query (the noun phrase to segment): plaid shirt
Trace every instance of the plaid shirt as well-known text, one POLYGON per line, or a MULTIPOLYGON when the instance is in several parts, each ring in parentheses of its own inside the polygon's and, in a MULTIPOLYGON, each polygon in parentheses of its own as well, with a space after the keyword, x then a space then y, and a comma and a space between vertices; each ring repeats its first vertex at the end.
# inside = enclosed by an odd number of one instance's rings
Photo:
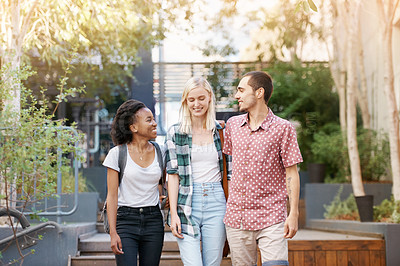
MULTIPOLYGON (((191 159, 192 135, 179 132, 179 124, 175 124, 168 131, 165 145, 166 151, 166 168, 168 174, 179 174, 179 190, 177 206, 177 212, 180 219, 182 232, 191 236, 198 236, 199 234, 197 228, 193 226, 194 222, 191 216, 192 210, 193 178, 192 174, 191 159)), ((223 175, 223 162, 221 142, 218 130, 223 128, 216 122, 216 129, 213 134, 214 143, 217 149, 221 174, 221 178, 223 175)), ((231 170, 231 156, 225 156, 228 170, 228 181, 230 178, 231 170)), ((168 215, 168 224, 170 224, 170 215, 168 215)))

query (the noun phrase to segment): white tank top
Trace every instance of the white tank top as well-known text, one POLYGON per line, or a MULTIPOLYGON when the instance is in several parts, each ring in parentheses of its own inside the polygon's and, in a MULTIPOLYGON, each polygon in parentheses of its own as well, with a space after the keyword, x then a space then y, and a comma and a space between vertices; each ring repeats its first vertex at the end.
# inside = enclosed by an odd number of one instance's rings
POLYGON ((192 144, 191 155, 191 162, 192 170, 193 182, 197 183, 216 182, 220 182, 221 180, 220 168, 219 167, 218 153, 214 144, 215 143, 211 143, 207 145, 200 145, 192 144))

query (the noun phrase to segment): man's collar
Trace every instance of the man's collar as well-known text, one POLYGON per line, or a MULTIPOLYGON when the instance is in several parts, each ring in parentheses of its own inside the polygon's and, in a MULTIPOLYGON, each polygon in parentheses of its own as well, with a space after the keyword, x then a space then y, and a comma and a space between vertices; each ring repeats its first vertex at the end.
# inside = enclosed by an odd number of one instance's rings
MULTIPOLYGON (((267 130, 272 121, 274 117, 274 114, 270 108, 267 109, 269 110, 267 115, 263 122, 262 122, 260 126, 263 130, 267 130)), ((242 121, 240 121, 240 126, 244 126, 247 122, 248 125, 250 125, 249 120, 249 113, 247 113, 241 117, 242 121)), ((258 129, 257 127, 256 131, 258 129)))

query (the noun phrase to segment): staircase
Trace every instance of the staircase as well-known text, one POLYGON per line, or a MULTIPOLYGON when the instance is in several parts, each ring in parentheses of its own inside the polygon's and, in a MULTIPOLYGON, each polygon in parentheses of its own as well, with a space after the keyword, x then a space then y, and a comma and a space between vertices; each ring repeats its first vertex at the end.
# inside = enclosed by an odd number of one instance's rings
MULTIPOLYGON (((103 225, 99 214, 97 225, 97 231, 96 231, 80 236, 78 242, 78 253, 73 257, 69 258, 68 266, 90 266, 94 265, 99 266, 116 266, 115 258, 110 247, 110 238, 108 234, 104 233, 103 225)), ((168 226, 166 226, 165 230, 163 250, 162 252, 160 264, 162 266, 179 266, 183 265, 180 256, 178 245, 168 226)), ((224 258, 221 265, 226 266, 231 265, 231 261, 230 258, 224 258)))

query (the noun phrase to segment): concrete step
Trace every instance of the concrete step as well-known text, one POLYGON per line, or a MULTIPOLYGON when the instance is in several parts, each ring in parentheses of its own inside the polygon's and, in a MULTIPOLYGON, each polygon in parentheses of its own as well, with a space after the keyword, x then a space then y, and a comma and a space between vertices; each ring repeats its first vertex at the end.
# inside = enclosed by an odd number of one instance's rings
MULTIPOLYGON (((77 256, 70 258, 69 266, 90 266, 94 265, 99 266, 116 266, 115 258, 110 248, 110 235, 103 233, 91 234, 86 235, 79 239, 78 247, 79 253, 77 256)), ((166 230, 164 238, 163 250, 160 263, 161 266, 181 266, 183 264, 180 258, 179 248, 176 239, 171 232, 166 230)), ((224 258, 221 264, 223 266, 231 265, 231 261, 230 258, 224 258)))
MULTIPOLYGON (((92 252, 101 253, 111 253, 110 244, 110 235, 103 233, 98 233, 84 239, 80 239, 78 245, 78 250, 82 253, 88 253, 92 252)), ((179 248, 177 242, 175 238, 171 232, 165 232, 164 238, 163 251, 172 252, 178 251, 179 253, 179 248)))
POLYGON ((104 229, 104 225, 102 221, 98 221, 96 224, 96 229, 98 232, 99 233, 105 233, 104 229))

